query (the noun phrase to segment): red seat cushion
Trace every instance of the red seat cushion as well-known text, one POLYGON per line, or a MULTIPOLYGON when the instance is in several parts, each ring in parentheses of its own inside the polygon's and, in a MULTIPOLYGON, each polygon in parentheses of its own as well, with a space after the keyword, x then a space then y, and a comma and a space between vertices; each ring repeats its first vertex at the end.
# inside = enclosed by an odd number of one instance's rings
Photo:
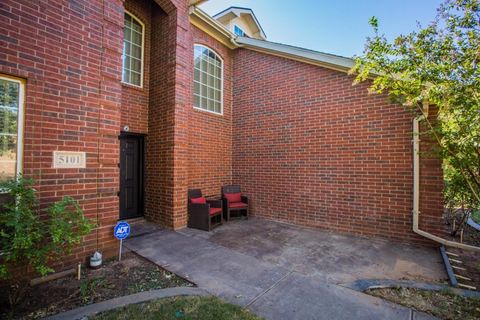
POLYGON ((198 198, 191 198, 191 203, 194 204, 206 204, 206 199, 204 197, 200 197, 198 198))
POLYGON ((222 210, 222 208, 215 208, 211 207, 210 210, 210 215, 214 215, 221 212, 222 210))
POLYGON ((230 203, 241 202, 241 193, 228 193, 223 195, 225 196, 225 197, 230 203))
POLYGON ((245 208, 249 206, 245 203, 241 202, 232 202, 234 203, 229 203, 229 208, 245 208))

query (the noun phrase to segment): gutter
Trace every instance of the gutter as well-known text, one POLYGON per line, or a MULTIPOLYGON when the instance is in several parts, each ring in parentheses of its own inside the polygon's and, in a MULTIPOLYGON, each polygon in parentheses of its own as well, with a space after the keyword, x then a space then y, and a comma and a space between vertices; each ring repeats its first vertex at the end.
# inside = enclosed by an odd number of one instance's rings
POLYGON ((354 60, 350 58, 320 52, 298 47, 268 41, 245 37, 236 37, 236 43, 243 46, 247 49, 260 52, 283 57, 302 62, 332 69, 343 72, 348 72, 354 65, 354 60))
POLYGON ((419 125, 420 121, 425 120, 428 116, 428 103, 424 103, 423 108, 423 114, 413 119, 413 190, 413 232, 428 239, 432 240, 446 246, 467 250, 480 252, 480 247, 465 244, 447 240, 427 232, 419 229, 419 218, 420 212, 419 208, 420 190, 420 144, 419 133, 420 135, 419 125))

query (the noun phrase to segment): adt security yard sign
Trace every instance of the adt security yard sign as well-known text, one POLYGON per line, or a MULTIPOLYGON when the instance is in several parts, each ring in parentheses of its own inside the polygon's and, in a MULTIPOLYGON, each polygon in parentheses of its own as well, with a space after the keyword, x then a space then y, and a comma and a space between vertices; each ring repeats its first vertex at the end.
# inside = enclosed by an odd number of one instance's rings
POLYGON ((114 229, 114 236, 118 239, 120 240, 119 255, 119 261, 121 260, 123 241, 123 239, 127 238, 130 233, 130 225, 126 222, 121 222, 118 222, 114 229))
POLYGON ((126 238, 127 238, 130 233, 130 225, 126 222, 118 222, 114 229, 114 235, 117 239, 122 240, 126 238))

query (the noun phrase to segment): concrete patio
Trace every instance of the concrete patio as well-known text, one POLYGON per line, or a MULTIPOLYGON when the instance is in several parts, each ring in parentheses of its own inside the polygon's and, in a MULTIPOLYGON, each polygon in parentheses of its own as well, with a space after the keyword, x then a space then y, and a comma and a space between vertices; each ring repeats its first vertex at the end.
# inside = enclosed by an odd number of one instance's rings
POLYGON ((158 229, 152 225, 142 224, 133 226, 133 236, 124 243, 129 249, 167 269, 194 282, 201 288, 230 302, 243 306, 268 319, 433 319, 433 317, 339 286, 339 284, 359 279, 410 279, 424 281, 440 281, 446 278, 438 251, 434 249, 410 246, 383 240, 341 235, 258 219, 251 219, 247 221, 232 221, 209 233, 192 229, 184 229, 177 232, 158 229))

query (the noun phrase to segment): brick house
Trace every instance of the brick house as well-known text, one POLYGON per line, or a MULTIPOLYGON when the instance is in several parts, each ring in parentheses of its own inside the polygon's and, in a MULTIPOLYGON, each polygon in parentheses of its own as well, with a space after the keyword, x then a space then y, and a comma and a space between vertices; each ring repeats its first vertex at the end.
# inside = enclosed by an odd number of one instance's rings
MULTIPOLYGON (((109 256, 117 251, 117 242, 112 235, 112 227, 120 219, 142 217, 168 228, 178 229, 187 226, 187 188, 198 187, 207 195, 218 195, 222 184, 239 183, 252 202, 252 213, 256 216, 306 226, 370 236, 380 236, 401 241, 427 242, 412 232, 412 114, 401 107, 389 104, 387 97, 368 95, 367 84, 352 86, 353 77, 346 74, 352 65, 352 59, 269 42, 257 18, 250 9, 232 7, 212 17, 197 7, 199 0, 5 0, 0 3, 0 83, 3 125, 0 133, 4 141, 0 163, 0 179, 8 179, 20 172, 36 179, 38 195, 43 206, 65 195, 78 199, 88 216, 99 226, 65 264, 80 260, 97 249, 109 256)), ((438 235, 441 229, 442 195, 441 161, 427 155, 421 155, 420 227, 438 235)))

